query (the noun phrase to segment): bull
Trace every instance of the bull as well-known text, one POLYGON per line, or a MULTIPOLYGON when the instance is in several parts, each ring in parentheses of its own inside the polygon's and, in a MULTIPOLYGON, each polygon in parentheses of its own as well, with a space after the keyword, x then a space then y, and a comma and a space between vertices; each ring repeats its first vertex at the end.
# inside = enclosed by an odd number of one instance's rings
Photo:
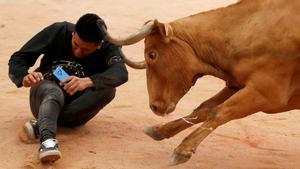
POLYGON ((218 127, 232 120, 243 118, 260 111, 271 114, 300 108, 300 0, 241 0, 233 5, 181 18, 169 23, 162 23, 157 20, 149 21, 136 33, 124 38, 115 38, 103 29, 107 40, 118 45, 131 45, 143 39, 145 44, 144 55, 145 60, 141 62, 136 62, 125 59, 135 68, 146 68, 147 86, 150 108, 157 115, 164 116, 174 111, 177 103, 185 95, 198 79, 205 75, 210 75, 226 81, 224 88, 215 95, 202 103, 189 115, 167 123, 147 127, 143 130, 147 135, 156 140, 162 140, 173 136, 187 128, 200 123, 202 124, 188 135, 174 151, 170 165, 176 165, 188 161, 200 143, 218 127))

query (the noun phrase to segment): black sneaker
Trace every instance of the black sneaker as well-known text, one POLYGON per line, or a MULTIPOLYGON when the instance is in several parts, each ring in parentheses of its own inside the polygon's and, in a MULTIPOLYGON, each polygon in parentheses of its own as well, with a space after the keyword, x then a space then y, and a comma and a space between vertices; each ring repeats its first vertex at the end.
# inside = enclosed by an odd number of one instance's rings
POLYGON ((61 154, 59 150, 58 149, 58 141, 55 139, 47 139, 41 143, 41 146, 39 150, 39 157, 42 162, 53 162, 61 158, 61 154))
POLYGON ((38 125, 37 120, 33 119, 34 120, 30 120, 30 121, 25 123, 24 128, 25 131, 29 139, 30 139, 34 140, 39 138, 39 129, 38 125))

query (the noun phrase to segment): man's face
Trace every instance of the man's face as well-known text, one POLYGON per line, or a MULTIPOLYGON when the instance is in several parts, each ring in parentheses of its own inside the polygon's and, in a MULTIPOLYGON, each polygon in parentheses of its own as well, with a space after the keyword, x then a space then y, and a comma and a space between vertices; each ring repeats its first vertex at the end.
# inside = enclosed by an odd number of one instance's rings
POLYGON ((73 32, 72 35, 72 46, 73 54, 77 57, 83 57, 87 56, 95 51, 99 45, 95 42, 91 42, 83 41, 76 32, 73 32))

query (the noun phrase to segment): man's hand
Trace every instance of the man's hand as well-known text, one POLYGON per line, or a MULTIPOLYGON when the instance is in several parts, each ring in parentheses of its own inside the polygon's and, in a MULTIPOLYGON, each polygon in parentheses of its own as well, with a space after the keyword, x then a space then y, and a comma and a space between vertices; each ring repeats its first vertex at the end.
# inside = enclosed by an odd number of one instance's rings
POLYGON ((43 81, 43 76, 41 72, 32 72, 30 73, 23 78, 22 85, 25 87, 31 87, 35 85, 41 81, 42 79, 43 81))
POLYGON ((65 91, 70 95, 72 95, 78 91, 82 91, 87 88, 92 87, 94 86, 93 82, 89 77, 81 78, 74 76, 70 76, 64 80, 60 82, 60 86, 62 86, 65 91))

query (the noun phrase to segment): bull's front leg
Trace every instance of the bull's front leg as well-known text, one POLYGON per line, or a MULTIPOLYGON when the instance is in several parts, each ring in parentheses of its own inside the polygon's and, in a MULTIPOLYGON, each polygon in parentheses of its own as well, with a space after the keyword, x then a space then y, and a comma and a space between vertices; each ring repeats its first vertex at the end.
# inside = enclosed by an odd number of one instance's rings
POLYGON ((245 87, 236 93, 231 97, 223 103, 212 109, 208 116, 208 119, 198 128, 185 138, 182 142, 174 151, 172 158, 171 157, 170 165, 176 165, 188 161, 200 143, 214 130, 219 126, 225 123, 234 119, 239 119, 262 110, 265 105, 270 105, 265 97, 259 92, 253 88, 249 87, 245 87))
POLYGON ((143 132, 155 140, 162 140, 166 138, 169 138, 173 136, 187 128, 190 127, 195 124, 205 121, 207 118, 207 114, 214 108, 218 105, 222 103, 231 96, 238 91, 236 90, 238 89, 231 87, 231 88, 226 86, 226 87, 221 90, 221 91, 211 98, 202 103, 202 104, 189 115, 184 117, 167 123, 144 128, 143 132))
POLYGON ((163 139, 172 137, 173 136, 187 128, 195 124, 202 122, 207 118, 203 117, 206 115, 208 111, 203 108, 202 107, 201 112, 202 114, 197 116, 195 111, 189 115, 179 119, 169 122, 165 124, 161 124, 144 128, 142 131, 153 139, 158 141, 163 139))

